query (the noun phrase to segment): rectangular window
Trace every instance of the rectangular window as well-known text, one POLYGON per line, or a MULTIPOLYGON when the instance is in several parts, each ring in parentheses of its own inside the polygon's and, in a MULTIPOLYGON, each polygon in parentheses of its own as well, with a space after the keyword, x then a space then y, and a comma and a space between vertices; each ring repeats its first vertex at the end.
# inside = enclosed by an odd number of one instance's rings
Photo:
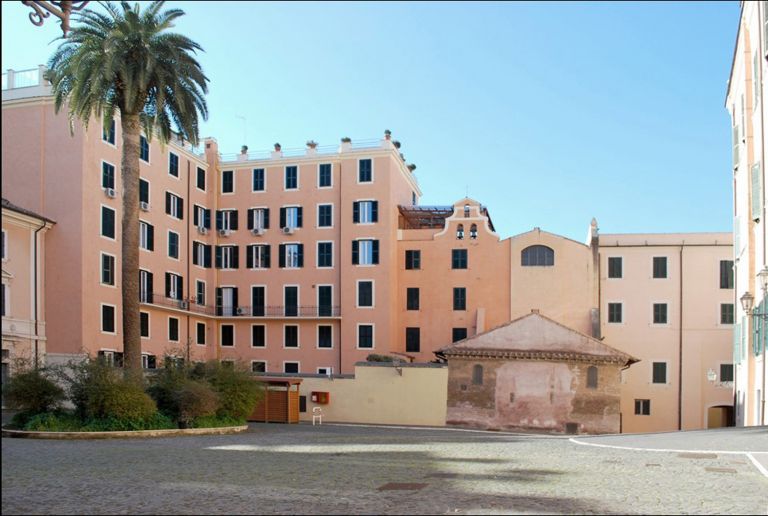
POLYGON ((261 317, 266 315, 266 288, 263 286, 252 286, 252 315, 261 317))
POLYGON ((105 254, 101 254, 101 283, 106 285, 115 286, 115 257, 110 255, 105 254))
POLYGON ((269 228, 269 208, 252 208, 248 210, 248 229, 262 231, 269 228))
POLYGON ((653 324, 668 324, 668 305, 665 303, 653 303, 653 324))
POLYGON ((293 317, 298 316, 299 293, 297 286, 284 286, 284 304, 285 302, 284 310, 285 316, 289 316, 293 317))
POLYGON ((170 258, 179 259, 179 235, 172 231, 168 231, 168 255, 170 258))
POLYGON ((358 348, 365 349, 371 349, 374 347, 373 334, 373 325, 362 324, 358 326, 358 348))
POLYGON ((266 371, 266 362, 264 361, 258 361, 254 360, 252 361, 251 362, 251 369, 253 373, 265 373, 266 371))
POLYGON ((206 170, 200 167, 197 167, 196 181, 196 185, 198 189, 205 191, 206 189, 206 170))
POLYGON ((352 241, 352 265, 374 265, 379 263, 379 240, 356 240, 352 241))
POLYGON ((634 411, 635 415, 650 415, 650 400, 646 399, 635 399, 635 409, 634 411))
POLYGON ((284 207, 280 208, 280 228, 290 228, 292 229, 301 228, 303 224, 303 211, 302 207, 297 207, 284 207))
POLYGON ((150 336, 149 313, 145 312, 140 312, 140 336, 144 338, 149 338, 150 336))
POLYGON ((228 209, 224 210, 216 210, 216 229, 220 231, 232 231, 238 229, 238 213, 236 209, 228 209))
POLYGON ((407 310, 419 310, 420 300, 420 293, 419 288, 407 288, 407 310))
POLYGON ((101 206, 101 235, 108 238, 113 239, 115 238, 115 211, 105 206, 101 206))
POLYGON ((467 255, 467 249, 453 249, 452 252, 452 269, 467 269, 468 264, 467 255))
POLYGON ((623 273, 622 267, 623 265, 623 261, 622 257, 608 257, 608 278, 623 278, 623 273))
POLYGON ((332 164, 320 164, 318 174, 319 174, 318 183, 318 187, 323 188, 332 186, 332 164))
POLYGON ((289 374, 295 374, 299 373, 299 363, 297 362, 284 362, 284 373, 289 374))
POLYGON ((730 303, 724 303, 720 305, 720 324, 727 325, 725 324, 732 325, 734 322, 734 304, 730 303))
POLYGON ((223 269, 237 269, 239 266, 239 248, 235 245, 229 245, 225 246, 216 246, 216 268, 223 269))
POLYGON ((139 270, 140 278, 140 302, 147 303, 152 303, 153 299, 152 297, 153 293, 153 273, 143 270, 139 270))
POLYGON ((196 341, 198 345, 206 345, 206 324, 201 322, 196 322, 196 341))
POLYGON ((378 201, 372 200, 366 201, 357 201, 353 202, 353 223, 369 224, 378 222, 378 201))
POLYGON ((177 178, 179 177, 179 156, 171 152, 169 154, 169 174, 177 178))
POLYGON ((149 182, 143 179, 140 179, 139 199, 140 203, 144 203, 149 204, 150 201, 149 188, 150 187, 149 182))
POLYGON ((202 306, 206 306, 206 286, 205 282, 196 279, 196 294, 195 301, 197 305, 202 306))
POLYGON ((467 336, 467 328, 453 328, 452 331, 452 342, 457 342, 466 338, 467 336))
POLYGON ((8 257, 7 252, 7 232, 4 230, 2 230, 2 239, 0 242, 0 253, 2 260, 7 260, 8 257))
POLYGON ((182 199, 176 195, 166 191, 166 208, 165 212, 169 215, 178 219, 183 219, 183 199, 182 199))
POLYGON ((653 257, 653 278, 667 278, 667 257, 653 257))
POLYGON ((264 244, 255 244, 249 245, 246 249, 247 253, 247 263, 246 265, 248 269, 265 269, 270 267, 270 245, 264 244))
POLYGON ((149 147, 148 140, 144 136, 140 136, 140 159, 148 163, 149 161, 149 147))
POLYGON ((332 227, 333 223, 332 218, 332 204, 324 204, 318 206, 318 227, 332 227))
POLYGON ((266 327, 263 325, 252 325, 251 340, 251 346, 254 347, 262 348, 266 347, 266 327))
POLYGON ((357 281, 358 288, 357 305, 359 307, 374 307, 373 292, 373 281, 357 281))
POLYGON ((294 325, 286 325, 284 328, 284 348, 299 348, 299 343, 298 333, 299 329, 298 326, 294 325))
POLYGON ((102 127, 102 140, 110 144, 115 145, 116 137, 116 124, 114 118, 109 125, 109 129, 102 127))
POLYGON ((406 352, 416 353, 420 352, 420 328, 414 327, 407 327, 406 330, 406 352))
POLYGON ((228 324, 222 324, 221 327, 221 338, 220 345, 223 347, 234 347, 234 325, 228 324))
POLYGON ((318 285, 317 290, 318 312, 318 317, 328 317, 332 316, 333 307, 332 306, 332 300, 333 298, 331 285, 318 285))
POLYGON ((372 165, 372 159, 359 159, 359 171, 358 182, 362 183, 367 182, 372 182, 373 178, 372 165))
POLYGON ((667 384, 667 362, 652 362, 652 382, 655 384, 667 384))
POLYGON ((608 303, 608 323, 622 323, 622 303, 608 303))
POLYGON ((318 242, 317 247, 317 267, 333 267, 333 242, 318 242))
POLYGON ((252 170, 252 192, 265 191, 265 169, 261 168, 257 168, 252 170))
POLYGON ((291 190, 298 189, 298 166, 285 166, 285 190, 291 190))
POLYGON ((720 289, 734 289, 734 276, 733 272, 734 262, 733 260, 720 260, 720 289))
POLYGON ((101 331, 105 333, 115 333, 115 307, 108 305, 102 305, 102 324, 101 331))
POLYGON ((462 287, 453 288, 453 310, 466 310, 466 288, 462 287))
POLYGON ((319 325, 318 328, 318 348, 328 349, 332 348, 332 326, 328 325, 319 325))
POLYGON ((169 317, 168 322, 168 340, 176 343, 179 339, 179 319, 174 317, 169 317))
POLYGON ((210 267, 210 254, 211 246, 204 244, 200 242, 194 241, 193 244, 192 255, 193 265, 195 265, 206 268, 210 267))
POLYGON ((285 268, 299 268, 303 267, 303 244, 280 244, 279 249, 279 255, 280 267, 285 268))
POLYGON ((115 189, 115 166, 106 162, 102 162, 102 188, 106 188, 115 189))
POLYGON ((733 382, 734 378, 734 373, 733 364, 720 364, 720 382, 733 382))
POLYGON ((405 270, 416 270, 420 269, 420 250, 405 250, 405 270))
POLYGON ((2 296, 0 296, 0 314, 4 317, 9 316, 9 286, 5 284, 2 284, 2 296))
POLYGON ((154 227, 150 224, 144 221, 140 221, 140 248, 149 251, 153 251, 154 247, 154 227))
POLYGON ((170 273, 165 274, 166 287, 165 294, 167 298, 179 300, 183 299, 183 280, 182 276, 176 274, 170 273))
POLYGON ((222 193, 225 194, 230 193, 234 193, 234 170, 222 171, 222 193))

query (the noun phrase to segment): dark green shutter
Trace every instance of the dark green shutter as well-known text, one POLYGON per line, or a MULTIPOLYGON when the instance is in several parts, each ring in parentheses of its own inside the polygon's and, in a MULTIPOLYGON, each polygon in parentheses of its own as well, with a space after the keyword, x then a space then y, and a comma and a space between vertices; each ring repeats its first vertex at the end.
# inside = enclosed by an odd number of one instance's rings
POLYGON ((255 246, 249 244, 246 248, 246 268, 250 269, 253 268, 254 264, 254 254, 255 246))
POLYGON ((207 268, 211 268, 211 245, 205 245, 204 248, 204 267, 207 268))
POLYGON ((165 272, 165 297, 168 298, 170 297, 171 283, 171 277, 170 273, 165 272))
POLYGON ((301 228, 302 227, 303 213, 303 208, 298 206, 297 211, 297 228, 301 228))
POLYGON ((147 224, 147 247, 149 251, 153 251, 154 249, 154 228, 151 224, 147 224))
POLYGON ((353 202, 353 223, 359 223, 360 217, 360 209, 359 205, 360 203, 356 201, 357 202, 353 202))
POLYGON ((373 240, 372 243, 372 263, 374 264, 378 264, 379 262, 379 241, 377 240, 373 240))
POLYGON ((216 297, 215 304, 216 302, 215 312, 217 316, 221 316, 223 312, 222 308, 223 300, 223 289, 219 287, 217 288, 216 289, 216 297))
POLYGON ((304 245, 302 244, 298 244, 298 267, 303 267, 304 263, 304 255, 303 251, 304 245))
POLYGON ((251 231, 254 227, 254 221, 255 209, 248 209, 247 214, 247 229, 251 231))
POLYGON ((271 264, 270 263, 270 252, 271 246, 269 245, 265 245, 264 248, 264 267, 266 268, 270 268, 271 264))
POLYGON ((198 225, 199 227, 199 217, 198 215, 199 207, 198 205, 194 205, 193 214, 193 225, 197 227, 198 225))
POLYGON ((352 264, 355 265, 359 264, 359 241, 355 240, 356 241, 352 241, 352 264))
POLYGON ((222 268, 222 250, 221 246, 215 246, 215 267, 218 268, 222 268))
POLYGON ((280 219, 280 223, 279 225, 281 229, 286 227, 286 208, 282 207, 280 209, 280 213, 279 217, 280 219))
POLYGON ((233 246, 232 251, 232 268, 236 269, 239 268, 239 246, 233 246))
POLYGON ((166 214, 171 214, 171 195, 168 191, 165 194, 165 210, 166 214))
POLYGON ((269 229, 269 208, 266 208, 262 211, 264 211, 263 224, 264 222, 264 229, 269 229))
POLYGON ((216 210, 216 229, 220 231, 223 227, 223 214, 222 210, 216 210))
POLYGON ((378 223, 378 201, 372 201, 372 222, 376 223, 377 221, 378 223))
POLYGON ((193 265, 203 265, 199 263, 198 262, 198 249, 201 244, 197 242, 193 242, 192 257, 193 265))
POLYGON ((285 265, 285 244, 279 244, 279 267, 284 269, 285 265))
POLYGON ((238 228, 238 211, 236 210, 231 210, 230 215, 230 229, 233 230, 237 230, 238 228))

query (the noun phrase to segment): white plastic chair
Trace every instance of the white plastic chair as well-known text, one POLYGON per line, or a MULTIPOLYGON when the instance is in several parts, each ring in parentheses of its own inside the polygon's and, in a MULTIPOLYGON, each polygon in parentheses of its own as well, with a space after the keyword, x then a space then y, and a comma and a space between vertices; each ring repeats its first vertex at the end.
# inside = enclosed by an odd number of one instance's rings
POLYGON ((315 426, 315 424, 322 425, 322 411, 321 407, 314 407, 313 409, 312 422, 313 426, 315 426))

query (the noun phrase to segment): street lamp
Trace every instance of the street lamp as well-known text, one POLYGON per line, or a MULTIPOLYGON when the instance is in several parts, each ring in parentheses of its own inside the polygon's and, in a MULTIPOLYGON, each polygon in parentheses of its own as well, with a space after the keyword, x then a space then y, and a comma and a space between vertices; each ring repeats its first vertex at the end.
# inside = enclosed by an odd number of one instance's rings
POLYGON ((751 315, 752 308, 754 303, 754 296, 748 291, 741 296, 740 301, 743 309, 746 314, 751 315))
POLYGON ((90 1, 63 1, 22 0, 23 4, 32 8, 34 12, 29 14, 30 21, 36 26, 42 26, 45 18, 48 18, 52 14, 61 20, 61 26, 65 38, 70 28, 69 24, 71 12, 83 9, 90 1))

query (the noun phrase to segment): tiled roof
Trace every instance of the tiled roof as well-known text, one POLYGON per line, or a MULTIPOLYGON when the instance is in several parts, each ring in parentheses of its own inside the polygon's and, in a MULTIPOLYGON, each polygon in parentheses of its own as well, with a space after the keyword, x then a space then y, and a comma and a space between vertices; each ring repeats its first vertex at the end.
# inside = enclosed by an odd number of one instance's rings
POLYGON ((2 209, 9 209, 15 211, 19 213, 33 217, 43 221, 49 222, 55 224, 56 222, 48 218, 36 213, 32 211, 18 206, 12 203, 8 200, 2 197, 2 209))

